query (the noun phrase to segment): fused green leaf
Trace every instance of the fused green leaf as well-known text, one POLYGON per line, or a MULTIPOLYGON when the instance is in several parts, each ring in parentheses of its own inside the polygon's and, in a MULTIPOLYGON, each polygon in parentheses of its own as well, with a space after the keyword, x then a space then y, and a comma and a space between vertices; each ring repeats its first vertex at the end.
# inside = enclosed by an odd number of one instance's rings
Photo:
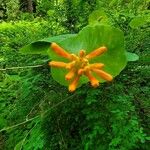
POLYGON ((20 49, 20 52, 26 54, 40 54, 45 55, 49 54, 47 52, 49 49, 50 43, 56 41, 54 42, 59 42, 67 38, 75 36, 75 34, 64 34, 66 35, 61 35, 52 37, 46 38, 42 40, 37 41, 27 45, 20 49))

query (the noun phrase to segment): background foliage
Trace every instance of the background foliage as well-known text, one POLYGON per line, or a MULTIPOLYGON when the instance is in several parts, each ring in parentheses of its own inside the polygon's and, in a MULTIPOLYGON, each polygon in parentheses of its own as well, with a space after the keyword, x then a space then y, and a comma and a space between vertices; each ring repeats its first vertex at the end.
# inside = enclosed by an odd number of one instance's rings
POLYGON ((132 21, 137 17, 144 17, 149 15, 150 4, 149 0, 133 0, 129 1, 121 0, 77 0, 28 0, 24 1, 20 0, 1 0, 0 15, 1 20, 0 29, 0 98, 0 150, 9 150, 13 149, 18 150, 37 150, 41 149, 50 150, 79 150, 83 149, 88 150, 148 150, 150 146, 149 141, 150 121, 149 117, 150 109, 149 95, 150 59, 149 51, 150 45, 149 39, 150 35, 149 21, 138 23, 141 21, 132 21), (112 83, 105 83, 96 89, 92 89, 89 85, 84 85, 73 94, 68 93, 67 89, 54 81, 49 73, 49 68, 47 65, 48 57, 40 55, 24 55, 19 53, 19 49, 30 42, 50 36, 68 33, 76 33, 83 27, 88 24, 88 18, 92 11, 97 9, 104 10, 109 17, 111 24, 121 29, 125 33, 126 47, 127 51, 134 52, 141 57, 137 62, 129 62, 127 66, 118 77, 116 77, 112 83), (8 69, 11 67, 24 66, 35 66, 40 64, 40 67, 31 68, 29 67, 17 69, 8 69))

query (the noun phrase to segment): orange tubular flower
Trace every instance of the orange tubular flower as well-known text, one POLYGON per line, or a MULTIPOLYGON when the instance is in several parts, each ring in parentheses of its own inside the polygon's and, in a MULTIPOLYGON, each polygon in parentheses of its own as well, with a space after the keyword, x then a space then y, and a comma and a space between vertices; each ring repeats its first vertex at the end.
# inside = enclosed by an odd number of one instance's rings
POLYGON ((100 63, 93 63, 95 64, 90 64, 90 68, 101 69, 104 67, 104 64, 100 63))
POLYGON ((67 68, 65 67, 69 64, 62 62, 51 61, 50 63, 49 61, 49 65, 54 67, 63 68, 67 68))
POLYGON ((104 70, 92 69, 92 71, 96 73, 98 75, 105 80, 110 81, 114 78, 109 74, 103 71, 104 70))
POLYGON ((101 47, 97 49, 92 52, 85 57, 88 59, 90 59, 98 56, 102 54, 107 51, 107 48, 105 47, 101 47))
POLYGON ((65 78, 66 80, 70 80, 75 76, 75 72, 76 70, 77 69, 73 68, 67 73, 69 74, 66 74, 65 78))
POLYGON ((90 81, 92 86, 94 87, 98 87, 99 86, 99 82, 91 73, 91 71, 86 71, 85 74, 89 79, 90 81))
POLYGON ((107 81, 111 81, 113 78, 111 75, 102 70, 102 69, 104 66, 104 64, 100 63, 95 63, 91 64, 90 65, 89 60, 102 54, 106 51, 107 51, 107 48, 103 46, 93 51, 87 55, 85 50, 80 50, 78 55, 68 53, 65 50, 55 43, 52 43, 51 45, 51 49, 58 55, 62 57, 67 58, 69 61, 69 63, 60 62, 54 61, 52 61, 48 64, 52 67, 66 68, 70 71, 66 74, 65 79, 69 81, 69 91, 72 92, 76 90, 78 83, 79 80, 82 75, 85 75, 89 79, 92 86, 95 87, 99 86, 99 82, 92 74, 92 72, 95 73, 103 79, 107 81))
POLYGON ((51 49, 55 51, 54 52, 63 57, 66 58, 70 59, 71 57, 71 55, 65 51, 65 50, 55 43, 52 43, 51 45, 51 49))
POLYGON ((72 92, 76 90, 78 82, 80 78, 80 77, 81 76, 77 75, 74 80, 70 83, 69 87, 69 91, 72 92))

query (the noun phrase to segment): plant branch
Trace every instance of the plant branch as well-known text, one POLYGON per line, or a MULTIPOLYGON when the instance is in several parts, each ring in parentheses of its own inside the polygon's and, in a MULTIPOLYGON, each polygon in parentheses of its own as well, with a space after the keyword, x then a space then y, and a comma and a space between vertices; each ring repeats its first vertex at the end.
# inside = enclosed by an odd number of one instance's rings
POLYGON ((24 143, 26 140, 31 131, 35 128, 38 123, 36 123, 28 132, 22 141, 21 145, 20 150, 22 150, 24 143))
POLYGON ((14 128, 24 124, 33 120, 41 116, 39 115, 37 116, 36 116, 27 120, 15 125, 8 127, 6 127, 0 130, 0 132, 14 128))
POLYGON ((0 69, 0 71, 5 71, 10 70, 21 69, 32 68, 36 68, 44 66, 45 65, 37 65, 33 66, 28 66, 18 67, 14 67, 8 68, 0 69))
MULTIPOLYGON (((6 131, 14 128, 27 123, 31 121, 40 117, 41 115, 38 115, 34 117, 22 122, 12 126, 8 127, 4 127, 4 128, 0 130, 0 132, 6 131)), ((42 115, 45 115, 47 113, 51 110, 55 108, 66 101, 75 96, 76 95, 74 92, 74 94, 68 97, 60 102, 53 106, 48 110, 43 113, 42 115)))

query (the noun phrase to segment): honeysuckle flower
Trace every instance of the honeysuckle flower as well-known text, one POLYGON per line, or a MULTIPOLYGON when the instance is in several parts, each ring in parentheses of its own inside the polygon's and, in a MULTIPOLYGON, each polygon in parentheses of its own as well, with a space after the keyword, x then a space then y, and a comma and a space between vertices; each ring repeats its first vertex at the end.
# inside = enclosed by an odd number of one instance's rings
POLYGON ((127 64, 127 61, 134 61, 134 59, 130 53, 126 52, 124 42, 124 36, 122 31, 114 27, 104 24, 93 24, 85 27, 76 34, 66 34, 55 36, 50 37, 39 40, 32 43, 23 47, 21 51, 26 53, 33 54, 38 54, 47 55, 52 60, 50 63, 51 69, 51 75, 54 80, 60 84, 64 86, 69 86, 69 90, 72 91, 84 84, 90 81, 90 82, 93 87, 97 87, 101 83, 112 80, 112 75, 114 79, 123 70, 127 64), (96 50, 94 49, 99 48, 96 50))
POLYGON ((68 72, 65 76, 64 78, 69 82, 69 91, 72 92, 76 90, 79 81, 81 76, 84 75, 88 78, 90 82, 93 87, 98 87, 99 85, 99 80, 92 74, 94 73, 96 74, 103 79, 107 81, 111 81, 113 78, 110 74, 102 70, 104 66, 104 64, 102 63, 94 63, 90 64, 90 61, 91 59, 101 55, 108 50, 107 49, 105 46, 101 47, 97 48, 99 49, 94 50, 88 54, 86 54, 86 51, 82 49, 80 50, 78 55, 70 53, 69 53, 57 44, 53 42, 52 44, 51 42, 51 49, 58 55, 68 60, 68 63, 59 61, 53 61, 49 62, 49 65, 52 67, 60 68, 64 68, 68 70, 68 72))

